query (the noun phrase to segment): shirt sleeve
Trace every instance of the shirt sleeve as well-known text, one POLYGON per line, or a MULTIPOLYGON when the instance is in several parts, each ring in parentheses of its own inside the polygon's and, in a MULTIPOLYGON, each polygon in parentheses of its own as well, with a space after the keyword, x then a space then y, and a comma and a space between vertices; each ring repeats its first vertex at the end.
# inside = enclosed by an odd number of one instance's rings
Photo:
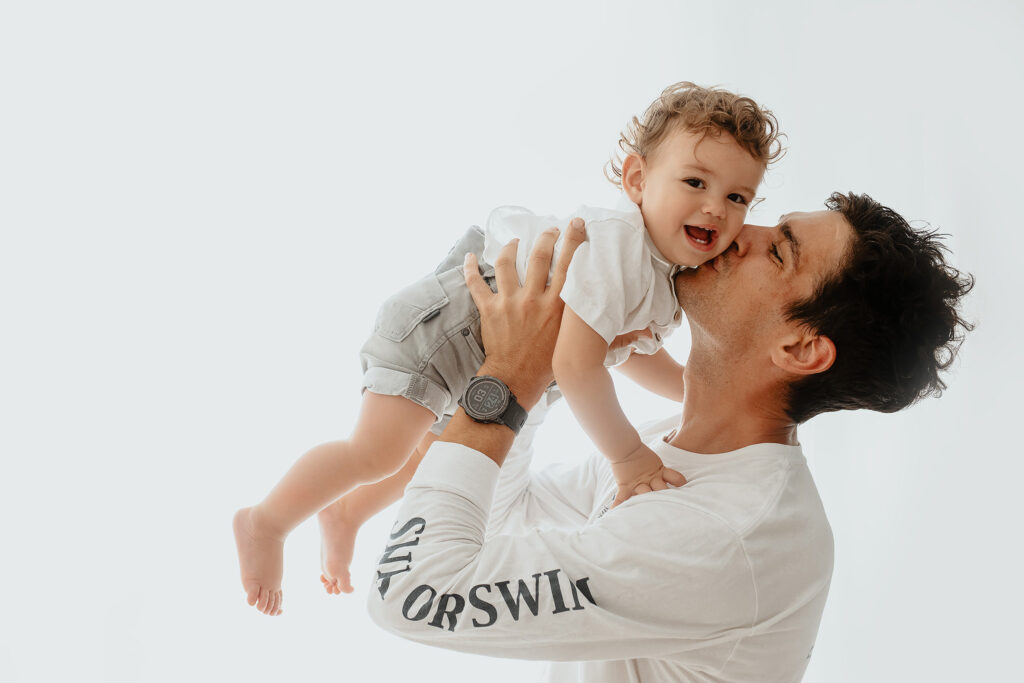
POLYGON ((533 451, 532 438, 539 423, 531 424, 532 414, 526 426, 516 438, 501 468, 489 514, 487 531, 488 537, 496 534, 515 533, 522 529, 549 526, 577 527, 585 523, 594 507, 594 496, 599 484, 598 457, 579 457, 572 463, 556 464, 538 469, 531 469, 533 451))
POLYGON ((410 485, 377 570, 376 588, 369 593, 370 616, 383 628, 417 642, 472 653, 515 658, 572 661, 664 656, 735 639, 755 619, 753 581, 742 545, 725 523, 680 502, 679 489, 637 496, 593 523, 571 527, 534 528, 485 538, 488 511, 499 468, 482 454, 460 445, 440 442, 432 446, 410 485))
POLYGON ((571 262, 561 294, 562 299, 579 317, 609 344, 620 334, 637 329, 626 324, 635 320, 637 311, 644 306, 654 274, 649 258, 645 253, 643 232, 625 221, 609 219, 587 225, 587 240, 578 247, 571 262))

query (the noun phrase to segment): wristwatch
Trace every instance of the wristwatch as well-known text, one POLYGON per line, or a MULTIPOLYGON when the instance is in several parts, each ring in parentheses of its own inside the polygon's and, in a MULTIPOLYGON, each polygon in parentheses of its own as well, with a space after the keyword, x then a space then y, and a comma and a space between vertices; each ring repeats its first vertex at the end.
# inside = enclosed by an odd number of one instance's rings
POLYGON ((484 375, 473 377, 458 403, 470 418, 478 422, 504 424, 517 435, 527 419, 527 412, 518 402, 505 383, 496 377, 484 375))

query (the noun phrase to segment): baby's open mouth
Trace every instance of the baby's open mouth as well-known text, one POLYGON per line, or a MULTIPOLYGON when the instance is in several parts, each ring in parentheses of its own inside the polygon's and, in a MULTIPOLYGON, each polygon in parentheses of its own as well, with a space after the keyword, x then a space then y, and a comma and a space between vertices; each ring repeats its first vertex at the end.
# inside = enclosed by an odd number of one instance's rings
POLYGON ((691 242, 698 248, 704 250, 709 249, 715 241, 717 231, 712 228, 690 225, 685 225, 684 229, 691 242))

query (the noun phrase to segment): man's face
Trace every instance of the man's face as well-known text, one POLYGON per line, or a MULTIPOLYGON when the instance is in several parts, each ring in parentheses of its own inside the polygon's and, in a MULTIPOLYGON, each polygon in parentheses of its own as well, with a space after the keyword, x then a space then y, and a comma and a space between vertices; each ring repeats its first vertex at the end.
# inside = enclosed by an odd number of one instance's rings
POLYGON ((852 228, 840 213, 829 211, 784 214, 776 227, 745 225, 730 248, 698 268, 681 272, 676 279, 676 293, 691 325, 694 347, 707 341, 721 352, 723 358, 735 358, 748 352, 760 353, 771 348, 797 324, 786 320, 784 313, 789 305, 812 294, 822 279, 836 271, 847 253, 853 236, 852 228))

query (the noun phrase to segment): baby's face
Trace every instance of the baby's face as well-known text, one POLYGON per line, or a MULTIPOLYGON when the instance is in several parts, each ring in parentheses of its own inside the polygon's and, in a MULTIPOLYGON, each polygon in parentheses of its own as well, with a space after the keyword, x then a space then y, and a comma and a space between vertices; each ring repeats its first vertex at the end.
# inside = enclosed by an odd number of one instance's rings
POLYGON ((701 134, 677 128, 668 134, 642 164, 645 171, 639 188, 623 185, 631 199, 639 205, 648 231, 656 247, 667 260, 685 266, 696 266, 718 255, 730 245, 743 226, 749 206, 765 170, 764 164, 754 158, 726 134, 701 138, 701 134))

